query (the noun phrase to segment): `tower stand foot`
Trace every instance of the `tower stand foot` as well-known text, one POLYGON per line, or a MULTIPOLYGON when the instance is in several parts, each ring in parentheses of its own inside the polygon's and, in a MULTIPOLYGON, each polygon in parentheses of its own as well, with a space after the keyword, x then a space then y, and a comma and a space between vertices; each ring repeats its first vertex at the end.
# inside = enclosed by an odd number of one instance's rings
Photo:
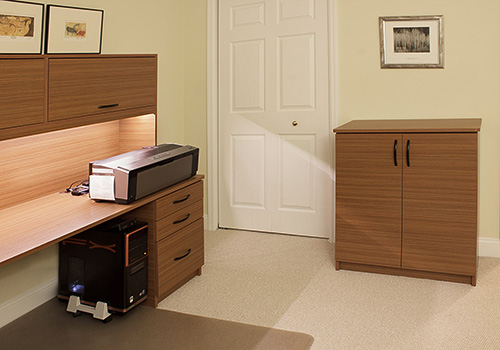
POLYGON ((80 303, 80 297, 73 295, 71 295, 66 310, 71 313, 76 314, 79 312, 83 312, 92 314, 94 318, 99 319, 103 321, 107 320, 112 314, 108 310, 107 303, 101 302, 97 302, 95 307, 85 305, 80 303))

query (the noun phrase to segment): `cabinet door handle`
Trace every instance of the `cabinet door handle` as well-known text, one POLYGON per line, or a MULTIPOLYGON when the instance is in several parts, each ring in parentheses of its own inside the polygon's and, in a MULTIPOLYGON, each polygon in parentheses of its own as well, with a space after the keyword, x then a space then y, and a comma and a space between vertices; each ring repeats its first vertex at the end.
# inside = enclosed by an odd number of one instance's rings
POLYGON ((173 223, 174 225, 177 224, 181 223, 187 220, 188 218, 189 220, 190 214, 186 214, 188 215, 184 218, 180 220, 174 221, 173 223))
POLYGON ((118 107, 119 105, 119 103, 114 104, 104 105, 98 106, 98 109, 110 108, 114 107, 118 107))
POLYGON ((398 166, 397 159, 397 140, 394 140, 394 166, 398 167, 396 166, 398 166))
POLYGON ((181 260, 185 258, 191 253, 191 249, 188 249, 187 253, 184 255, 177 257, 172 260, 176 261, 181 260))
POLYGON ((407 166, 410 167, 410 140, 407 140, 406 155, 407 166))
POLYGON ((185 198, 178 200, 173 201, 173 204, 177 204, 185 201, 189 199, 190 198, 190 194, 188 194, 185 198))

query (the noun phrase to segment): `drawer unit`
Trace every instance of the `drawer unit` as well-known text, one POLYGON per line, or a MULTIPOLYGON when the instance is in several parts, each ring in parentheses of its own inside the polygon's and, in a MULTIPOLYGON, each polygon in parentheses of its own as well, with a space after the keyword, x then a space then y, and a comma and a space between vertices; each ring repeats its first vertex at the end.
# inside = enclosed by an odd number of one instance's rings
POLYGON ((196 275, 201 275, 201 268, 204 263, 204 233, 203 210, 203 175, 197 175, 162 191, 163 195, 154 201, 127 214, 128 217, 133 217, 139 220, 148 222, 148 232, 149 247, 148 252, 148 298, 144 303, 151 306, 157 307, 158 303, 196 275))
POLYGON ((188 225, 157 243, 157 248, 158 256, 157 260, 158 264, 158 292, 160 299, 162 299, 185 283, 186 278, 190 279, 192 274, 196 274, 204 262, 204 244, 203 219, 200 218, 194 222, 188 225))

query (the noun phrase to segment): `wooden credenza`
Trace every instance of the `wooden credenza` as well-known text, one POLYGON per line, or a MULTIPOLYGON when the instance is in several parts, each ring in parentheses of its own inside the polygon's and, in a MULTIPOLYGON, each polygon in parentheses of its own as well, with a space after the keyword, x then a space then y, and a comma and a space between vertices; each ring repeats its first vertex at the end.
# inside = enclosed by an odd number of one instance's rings
POLYGON ((475 284, 477 265, 477 201, 478 175, 478 134, 482 119, 448 119, 444 120, 360 120, 352 121, 335 129, 336 189, 335 261, 337 269, 345 269, 420 277, 475 284))

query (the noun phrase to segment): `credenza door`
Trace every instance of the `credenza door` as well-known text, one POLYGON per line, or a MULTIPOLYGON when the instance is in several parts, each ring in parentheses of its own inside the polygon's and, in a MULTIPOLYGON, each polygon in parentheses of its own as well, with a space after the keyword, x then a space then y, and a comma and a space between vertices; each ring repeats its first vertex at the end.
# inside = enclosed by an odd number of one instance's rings
POLYGON ((403 139, 401 134, 337 134, 335 143, 336 151, 336 192, 335 259, 339 261, 394 267, 401 267, 401 224, 402 202, 401 198, 402 184, 403 139))
POLYGON ((424 133, 422 134, 404 134, 403 171, 403 221, 402 268, 465 275, 476 275, 477 223, 477 167, 478 137, 477 133, 424 133))

